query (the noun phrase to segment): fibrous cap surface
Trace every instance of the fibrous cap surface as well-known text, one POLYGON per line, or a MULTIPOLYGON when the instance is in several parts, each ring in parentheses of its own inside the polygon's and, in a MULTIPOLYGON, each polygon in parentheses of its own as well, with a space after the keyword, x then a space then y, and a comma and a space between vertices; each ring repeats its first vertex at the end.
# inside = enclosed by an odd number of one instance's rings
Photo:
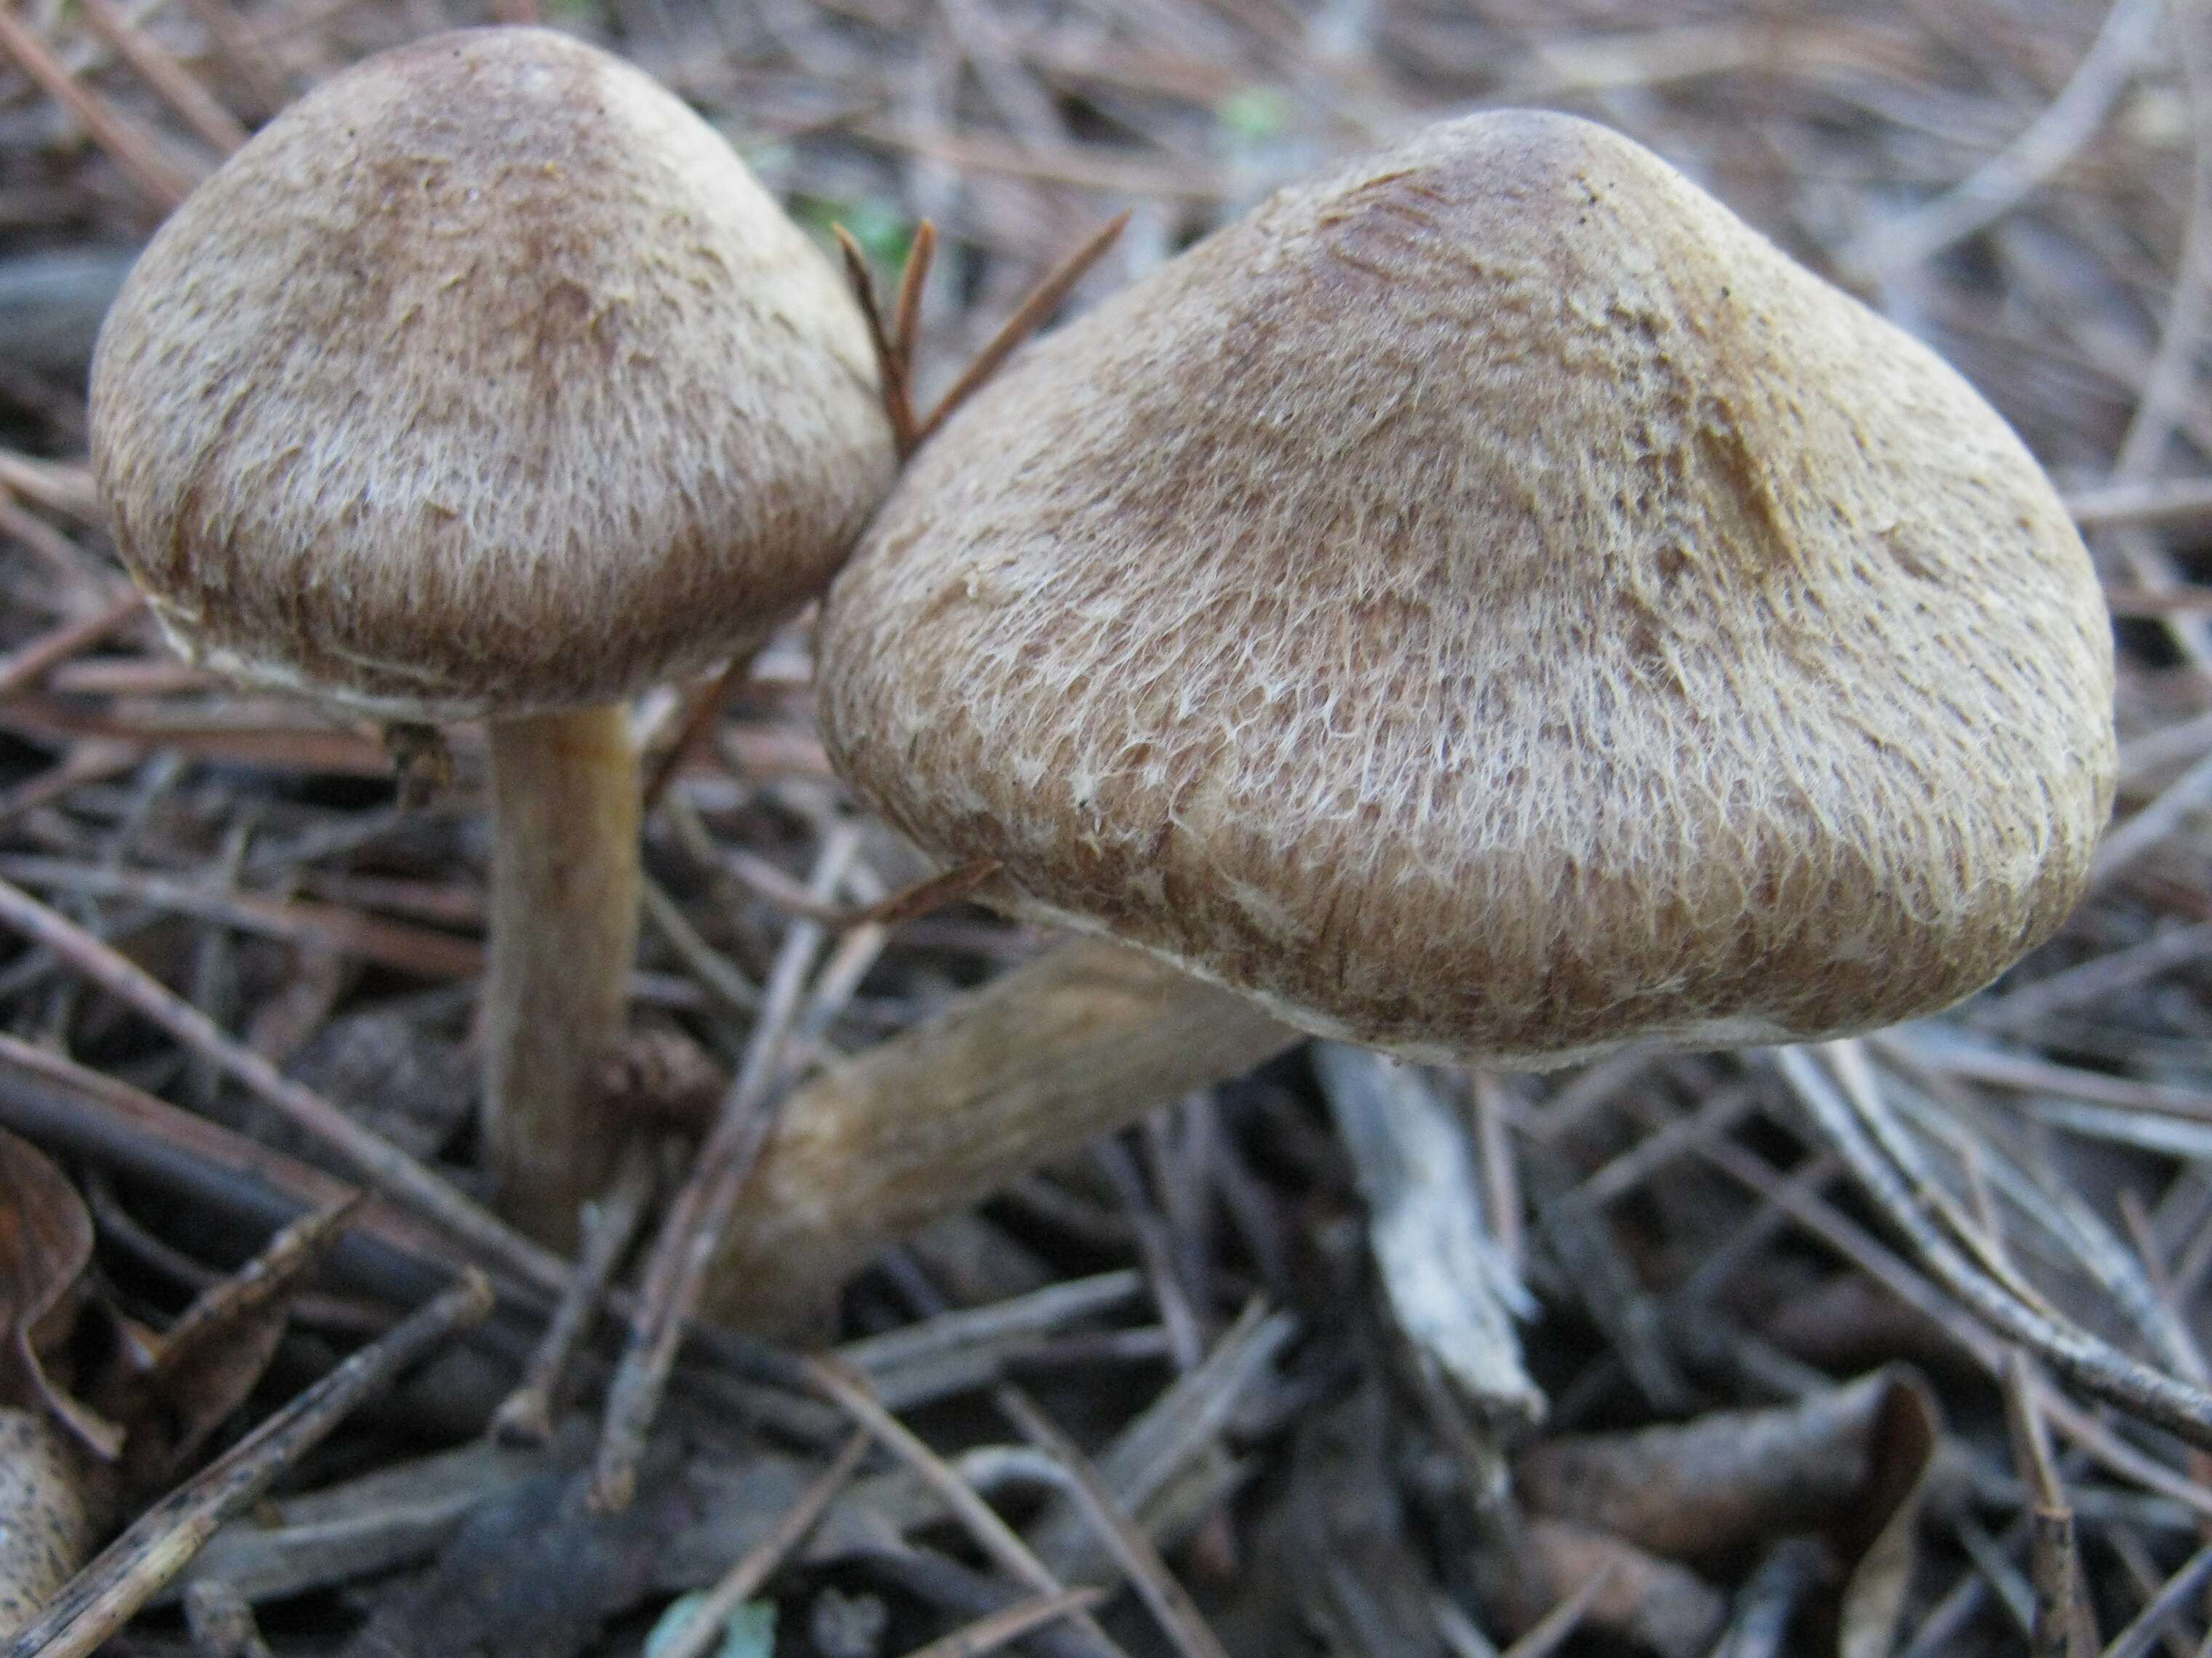
POLYGON ((290 107, 198 189, 155 235, 105 324, 93 375, 93 459, 119 547, 173 639, 192 655, 245 677, 305 688, 387 716, 431 719, 598 703, 713 662, 821 589, 888 483, 895 464, 864 323, 840 279, 716 133, 646 76, 581 42, 537 29, 482 29, 437 36, 362 63, 290 107))
POLYGON ((1982 985, 2053 929, 2075 901, 2114 786, 2110 630, 2086 555, 2051 488, 2000 417, 1929 350, 1796 264, 1656 156, 1599 126, 1558 115, 1503 112, 1449 124, 1273 202, 1025 354, 922 451, 832 591, 823 640, 822 711, 833 759, 895 823, 945 859, 994 858, 1029 909, 1124 938, 1263 999, 1293 1022, 1404 1050, 1554 1062, 1638 1039, 1700 1046, 1806 1039, 1875 1026, 1938 1008, 1982 985))

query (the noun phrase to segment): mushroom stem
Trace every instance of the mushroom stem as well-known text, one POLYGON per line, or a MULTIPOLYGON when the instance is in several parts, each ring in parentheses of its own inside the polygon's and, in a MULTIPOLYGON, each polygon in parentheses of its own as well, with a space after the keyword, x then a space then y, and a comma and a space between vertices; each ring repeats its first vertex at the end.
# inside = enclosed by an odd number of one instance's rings
POLYGON ((622 1122, 599 1098, 597 1068, 621 1032, 635 942, 639 896, 640 775, 628 711, 619 705, 495 720, 489 729, 495 834, 490 953, 482 1029, 485 1060, 483 1130, 502 1215, 525 1231, 556 1248, 573 1242, 580 1206, 603 1185, 622 1151, 622 1122))
POLYGON ((791 1096, 732 1222, 705 1295, 705 1312, 722 1321, 785 1333, 802 1333, 821 1318, 843 1280, 883 1245, 1191 1090, 1242 1073, 1303 1039, 1242 995, 1202 982, 1152 957, 1102 939, 1081 939, 1057 949, 791 1096))

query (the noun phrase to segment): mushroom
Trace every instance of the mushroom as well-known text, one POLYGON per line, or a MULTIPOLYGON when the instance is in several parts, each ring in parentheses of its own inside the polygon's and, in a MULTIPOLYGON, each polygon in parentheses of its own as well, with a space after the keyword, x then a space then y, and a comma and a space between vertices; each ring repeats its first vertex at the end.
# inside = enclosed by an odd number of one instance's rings
POLYGON ((1314 1032, 1411 1054, 1549 1067, 1636 1043, 1700 1048, 1816 1041, 1934 1011, 1980 987, 2055 929, 2076 901, 2114 790, 2111 634, 2088 559, 2054 490, 1998 415, 1924 346, 1804 270, 1641 146, 1579 118, 1507 111, 1449 122, 1273 200, 1019 357, 920 452, 831 590, 821 636, 820 711, 833 762, 883 817, 945 861, 994 860, 1006 908, 1093 935, 809 1089, 791 1105, 762 1165, 718 1305, 784 1321, 887 1234, 1314 1032))
POLYGON ((623 1126, 592 1097, 592 1072, 622 1020, 636 928, 639 786, 626 697, 733 655, 822 588, 896 467, 864 318, 837 276, 715 132, 647 76, 592 47, 541 29, 447 33, 364 61, 289 108, 201 186, 155 236, 103 326, 91 380, 93 463, 118 547, 173 643, 188 657, 246 680, 293 689, 387 722, 489 721, 496 843, 485 1017, 485 1128, 505 1213, 550 1242, 570 1238, 576 1209, 613 1168, 623 1126))

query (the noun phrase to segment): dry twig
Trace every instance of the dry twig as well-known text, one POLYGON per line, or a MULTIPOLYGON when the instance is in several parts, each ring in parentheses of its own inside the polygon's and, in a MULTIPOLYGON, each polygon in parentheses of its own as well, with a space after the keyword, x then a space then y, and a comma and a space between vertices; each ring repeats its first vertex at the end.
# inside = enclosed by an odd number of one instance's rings
POLYGON ((783 1562, 803 1542, 857 1469, 872 1442, 866 1432, 856 1432, 823 1474, 753 1550, 734 1564, 693 1607, 682 1628, 657 1649, 656 1658, 702 1658, 715 1644, 730 1614, 766 1584, 783 1562))
POLYGON ((1106 1598, 1102 1591, 1086 1587, 1019 1601, 912 1652, 906 1658, 980 1658, 1054 1621, 1091 1611, 1106 1598))
POLYGON ((471 1252, 538 1289, 556 1293, 567 1282, 567 1269, 556 1258, 520 1237, 416 1162, 222 1032, 210 1019, 108 946, 4 881, 0 881, 0 921, 57 952, 78 971, 168 1032, 179 1043, 240 1083, 339 1155, 370 1185, 468 1247, 471 1252))
MULTIPOLYGON (((801 920, 792 926, 778 954, 741 1066, 709 1135, 664 1222, 646 1270, 637 1315, 607 1401, 605 1428, 594 1472, 594 1501, 605 1509, 626 1508, 634 1492, 635 1473, 685 1324, 694 1310, 732 1209, 775 1124, 775 1109, 790 1082, 784 1054, 808 973, 823 939, 818 925, 801 920)), ((823 903, 835 893, 858 846, 857 831, 844 826, 832 831, 817 859, 809 896, 823 903)))
MULTIPOLYGON (((885 1410, 864 1380, 833 1359, 817 1358, 808 1362, 807 1372, 819 1392, 849 1414, 934 1491, 978 1543, 1002 1568, 1044 1595, 1064 1594, 1065 1587, 969 1484, 885 1410)), ((1085 1612, 1073 1613, 1097 1652, 1120 1655, 1121 1650, 1085 1612)))
POLYGON ((550 1442, 568 1364, 596 1319, 610 1283, 635 1236, 656 1187, 654 1151, 642 1139, 632 1139, 605 1196, 587 1206, 581 1224, 582 1246, 573 1273, 526 1369, 521 1384, 501 1403, 491 1421, 493 1436, 508 1442, 541 1444, 550 1442))
POLYGON ((166 156, 155 138, 101 95, 81 82, 11 4, 0 5, 0 52, 70 112, 129 179, 164 211, 174 208, 191 192, 196 180, 166 156))

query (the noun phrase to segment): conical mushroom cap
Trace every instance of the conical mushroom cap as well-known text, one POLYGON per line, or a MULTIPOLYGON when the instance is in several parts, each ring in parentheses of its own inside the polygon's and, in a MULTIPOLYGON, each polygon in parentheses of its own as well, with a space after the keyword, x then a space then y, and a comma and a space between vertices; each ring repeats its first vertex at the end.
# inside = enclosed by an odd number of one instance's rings
POLYGON ((174 640, 189 653, 246 677, 297 686, 390 716, 432 719, 595 704, 712 663, 820 590, 889 483, 896 464, 864 321, 837 276, 719 137, 671 94, 608 54, 544 30, 486 29, 441 35, 364 62, 290 107, 191 196, 140 258, 102 330, 92 383, 94 464, 120 550, 174 640))
POLYGON ((994 859, 1030 911, 1121 937, 1265 1000, 1296 1023, 1403 1050, 1554 1062, 1638 1039, 1704 1046, 1813 1039, 1930 1011, 1977 988, 2051 931, 2076 901, 2114 784, 2110 631, 2085 552, 2047 481, 1999 417, 1931 353, 1787 258, 1651 154, 1598 126, 1557 115, 1505 112, 1453 122, 1267 204, 1026 354, 922 451, 831 592, 820 665, 825 735, 839 767, 899 827, 946 859, 994 859))

